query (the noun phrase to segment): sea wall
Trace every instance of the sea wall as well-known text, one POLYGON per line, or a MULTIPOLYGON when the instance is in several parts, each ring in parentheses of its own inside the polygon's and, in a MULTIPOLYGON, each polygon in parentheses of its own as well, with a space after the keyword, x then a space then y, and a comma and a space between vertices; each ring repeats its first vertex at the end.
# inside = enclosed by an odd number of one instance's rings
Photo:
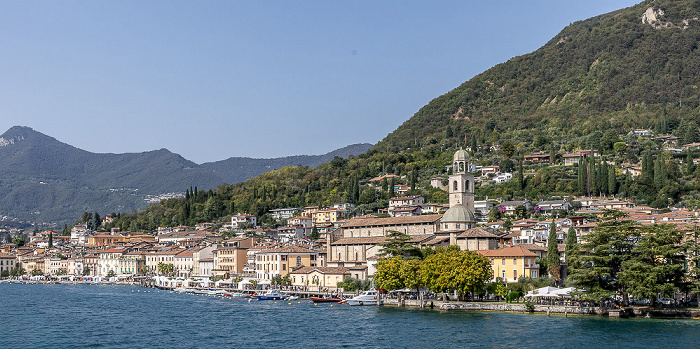
MULTIPOLYGON (((634 317, 673 318, 700 318, 700 309, 674 308, 630 307, 621 310, 602 307, 590 307, 547 305, 534 305, 534 313, 547 314, 570 315, 586 315, 634 317), (612 310, 613 314, 609 314, 612 310)), ((445 302, 437 300, 424 300, 421 308, 429 308, 438 309, 444 311, 489 311, 512 312, 520 312, 525 313, 527 310, 524 303, 505 303, 483 302, 463 302, 451 301, 445 302)), ((388 306, 421 307, 421 300, 413 300, 383 299, 383 305, 388 306)))

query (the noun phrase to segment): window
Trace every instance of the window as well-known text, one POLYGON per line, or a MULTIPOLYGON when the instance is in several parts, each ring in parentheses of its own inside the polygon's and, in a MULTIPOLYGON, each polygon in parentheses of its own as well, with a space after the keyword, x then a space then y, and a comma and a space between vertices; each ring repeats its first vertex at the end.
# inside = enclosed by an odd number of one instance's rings
POLYGON ((514 269, 513 272, 513 276, 514 280, 517 280, 517 270, 514 269))
POLYGON ((288 270, 286 268, 286 264, 282 264, 282 270, 284 271, 288 270))
POLYGON ((531 277, 533 278, 537 278, 538 272, 536 270, 532 270, 534 271, 531 271, 531 277))
POLYGON ((455 181, 453 183, 453 190, 456 191, 458 190, 458 183, 459 182, 455 181))
POLYGON ((298 256, 296 260, 297 263, 296 264, 297 266, 301 266, 302 264, 302 260, 300 256, 298 256))
POLYGON ((505 282, 506 278, 506 270, 502 270, 502 278, 505 282))
POLYGON ((515 257, 513 260, 513 265, 517 265, 517 260, 515 257))
POLYGON ((502 265, 505 265, 505 260, 503 257, 502 261, 502 265))
POLYGON ((281 258, 282 261, 287 261, 287 255, 282 255, 281 258))

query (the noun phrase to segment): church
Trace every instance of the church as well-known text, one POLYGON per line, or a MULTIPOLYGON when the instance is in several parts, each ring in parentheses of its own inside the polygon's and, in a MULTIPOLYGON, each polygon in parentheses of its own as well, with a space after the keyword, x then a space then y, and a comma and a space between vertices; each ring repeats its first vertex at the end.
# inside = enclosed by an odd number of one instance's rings
POLYGON ((456 245, 465 250, 481 250, 496 249, 503 234, 491 228, 476 228, 476 218, 474 214, 474 177, 469 173, 470 163, 469 154, 464 150, 458 150, 454 155, 452 165, 453 170, 448 180, 449 208, 444 214, 436 214, 416 216, 380 218, 354 218, 333 233, 327 235, 327 266, 354 267, 368 266, 370 270, 366 274, 373 275, 372 268, 382 247, 377 245, 384 242, 388 231, 399 231, 411 236, 413 241, 420 247, 456 245))

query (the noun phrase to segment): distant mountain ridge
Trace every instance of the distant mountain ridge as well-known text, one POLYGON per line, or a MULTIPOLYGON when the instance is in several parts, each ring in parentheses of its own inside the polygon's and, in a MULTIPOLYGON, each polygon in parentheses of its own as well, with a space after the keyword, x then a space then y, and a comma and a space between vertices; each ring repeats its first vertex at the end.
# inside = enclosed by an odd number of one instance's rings
POLYGON ((227 183, 235 184, 256 176, 267 171, 279 169, 285 166, 300 166, 314 167, 330 161, 336 156, 347 158, 352 155, 358 155, 363 153, 370 149, 373 145, 366 143, 350 145, 322 155, 302 155, 277 158, 262 159, 245 157, 232 157, 228 159, 214 162, 205 163, 200 166, 210 169, 227 183))
POLYGON ((7 215, 34 222, 72 222, 82 211, 115 212, 129 212, 146 206, 146 196, 182 191, 192 185, 202 189, 211 189, 225 183, 236 183, 286 165, 316 166, 337 156, 358 155, 370 148, 369 144, 349 146, 323 155, 265 159, 237 158, 199 165, 165 149, 136 153, 113 154, 109 153, 93 153, 69 145, 27 127, 14 126, 0 136, 0 215, 7 215))

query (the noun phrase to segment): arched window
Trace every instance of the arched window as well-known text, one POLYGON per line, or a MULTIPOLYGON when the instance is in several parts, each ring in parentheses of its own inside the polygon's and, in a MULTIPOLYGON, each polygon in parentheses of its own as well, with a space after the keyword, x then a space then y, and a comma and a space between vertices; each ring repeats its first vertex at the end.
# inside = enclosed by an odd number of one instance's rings
POLYGON ((300 256, 298 256, 296 260, 297 266, 301 266, 302 264, 302 260, 300 256))
POLYGON ((459 182, 455 181, 453 183, 453 190, 456 191, 458 190, 458 183, 459 182))
POLYGON ((469 191, 470 185, 469 181, 467 181, 469 180, 465 181, 465 191, 469 191))

